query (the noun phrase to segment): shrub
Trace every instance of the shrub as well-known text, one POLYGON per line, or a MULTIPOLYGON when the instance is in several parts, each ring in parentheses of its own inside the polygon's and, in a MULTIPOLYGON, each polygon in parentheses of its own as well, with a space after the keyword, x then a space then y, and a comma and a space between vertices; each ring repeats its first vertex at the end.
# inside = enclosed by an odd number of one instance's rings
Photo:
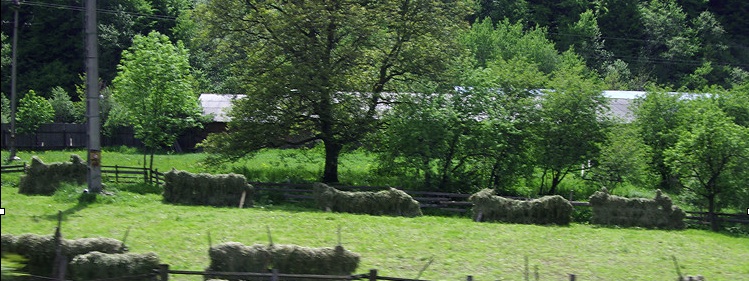
POLYGON ((213 175, 205 173, 194 174, 187 172, 173 169, 165 174, 164 201, 169 203, 191 205, 226 206, 238 206, 243 192, 247 192, 245 200, 250 206, 252 201, 252 186, 248 184, 244 176, 236 174, 229 174, 213 175))
MULTIPOLYGON (((248 246, 235 242, 229 242, 210 247, 209 254, 211 262, 206 271, 223 272, 266 272, 270 269, 277 269, 279 273, 292 274, 348 275, 352 274, 358 266, 360 258, 358 254, 345 250, 342 246, 319 248, 310 248, 293 245, 263 245, 257 244, 248 246)), ((207 278, 219 277, 223 279, 227 277, 213 276, 207 276, 207 278)), ((246 278, 241 278, 245 280, 253 280, 246 278)), ((295 281, 303 280, 294 278, 295 281)))
POLYGON ((485 189, 472 195, 469 199, 475 205, 472 209, 475 221, 495 221, 512 223, 531 224, 550 224, 567 225, 570 223, 573 206, 565 199, 558 195, 551 196, 547 196, 537 199, 526 201, 509 199, 495 195, 493 189, 485 189))
MULTIPOLYGON (((34 234, 24 234, 19 236, 7 235, 2 235, 2 251, 12 253, 18 254, 28 259, 27 264, 27 270, 30 274, 46 276, 51 273, 56 253, 55 240, 52 235, 48 235, 42 236, 34 234)), ((127 249, 120 240, 108 238, 81 238, 83 239, 72 240, 62 239, 61 244, 61 254, 68 258, 68 262, 78 255, 85 254, 92 251, 97 251, 105 253, 125 253, 127 249)))
MULTIPOLYGON (((96 251, 93 251, 86 254, 75 256, 69 266, 73 280, 92 280, 108 278, 126 277, 149 274, 153 273, 153 269, 159 268, 159 258, 155 253, 137 254, 128 253, 120 254, 109 254, 96 251)), ((138 279, 130 279, 133 280, 146 280, 145 276, 138 279)))
POLYGON ((656 191, 656 195, 654 199, 635 198, 630 199, 612 195, 611 196, 605 188, 600 191, 592 195, 589 199, 593 214, 590 223, 604 225, 616 225, 624 227, 634 227, 632 226, 651 228, 674 229, 684 229, 685 225, 684 220, 685 216, 685 212, 673 204, 670 198, 659 190, 656 191))
POLYGON ((54 120, 54 110, 51 104, 44 98, 37 95, 32 89, 25 96, 19 100, 16 117, 17 121, 17 132, 23 134, 30 133, 34 133, 41 124, 50 123, 54 120))
POLYGON ((403 191, 392 188, 385 190, 374 192, 353 192, 341 191, 321 183, 316 183, 313 187, 315 200, 318 206, 323 209, 328 209, 335 212, 343 212, 359 214, 382 215, 387 215, 411 217, 422 215, 419 204, 409 195, 403 191))
POLYGON ((66 163, 56 162, 58 163, 44 164, 38 157, 33 157, 30 166, 25 175, 22 176, 19 181, 19 193, 32 195, 51 195, 60 187, 60 183, 64 182, 82 184, 86 182, 87 172, 87 165, 80 156, 71 154, 70 163, 66 163))

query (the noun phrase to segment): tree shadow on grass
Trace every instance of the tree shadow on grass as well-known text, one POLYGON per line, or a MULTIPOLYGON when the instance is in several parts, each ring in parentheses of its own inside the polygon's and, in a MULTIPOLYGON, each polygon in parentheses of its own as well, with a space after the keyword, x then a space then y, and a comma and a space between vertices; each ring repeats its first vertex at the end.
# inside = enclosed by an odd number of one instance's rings
POLYGON ((47 220, 55 221, 60 218, 64 221, 66 221, 68 217, 86 208, 90 205, 96 202, 97 198, 97 194, 91 193, 85 193, 81 194, 78 198, 77 204, 63 211, 58 211, 58 213, 45 216, 44 218, 47 220))

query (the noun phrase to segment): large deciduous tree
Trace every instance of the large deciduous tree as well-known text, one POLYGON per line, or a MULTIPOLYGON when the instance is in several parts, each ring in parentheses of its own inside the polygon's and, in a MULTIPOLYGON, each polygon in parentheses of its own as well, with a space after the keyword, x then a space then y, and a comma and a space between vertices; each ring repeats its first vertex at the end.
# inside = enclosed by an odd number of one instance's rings
POLYGON ((690 102, 690 109, 689 122, 685 123, 684 129, 675 145, 665 151, 665 159, 671 169, 679 175, 685 187, 707 201, 708 213, 711 219, 711 228, 715 231, 719 230, 718 221, 713 217, 718 207, 716 204, 721 197, 729 198, 738 194, 740 189, 746 189, 746 166, 749 155, 749 128, 737 124, 717 105, 716 101, 705 97, 690 102), (744 176, 743 180, 738 180, 738 176, 744 176))
POLYGON ((644 143, 650 148, 648 164, 651 170, 659 175, 660 180, 657 187, 665 190, 674 191, 680 186, 673 172, 668 166, 665 160, 665 151, 675 145, 679 138, 679 130, 684 120, 684 115, 683 110, 685 102, 681 94, 662 89, 651 89, 645 96, 637 99, 634 106, 635 124, 638 128, 639 134, 644 143))
POLYGON ((454 44, 457 30, 467 25, 464 21, 470 10, 470 1, 403 0, 363 1, 337 0, 315 1, 254 1, 214 0, 207 4, 203 21, 207 23, 212 36, 219 44, 217 48, 221 55, 229 57, 241 91, 249 96, 234 103, 228 134, 210 136, 206 145, 207 150, 229 156, 239 157, 262 148, 292 143, 300 144, 320 140, 325 146, 325 165, 322 177, 323 182, 338 182, 338 158, 344 146, 358 141, 381 124, 378 119, 378 106, 389 102, 384 92, 402 90, 403 82, 419 78, 436 79, 449 64, 453 55, 460 51, 454 44))
POLYGON ((541 112, 540 122, 536 124, 535 129, 538 140, 536 146, 536 158, 538 167, 543 170, 542 179, 539 194, 553 194, 557 192, 557 188, 564 178, 572 172, 580 170, 582 165, 596 158, 600 152, 600 146, 605 142, 607 130, 611 124, 607 113, 608 109, 608 102, 603 93, 602 84, 596 79, 585 75, 584 65, 578 62, 570 65, 561 67, 554 75, 550 83, 551 90, 545 90, 540 102, 541 112))
POLYGON ((153 150, 165 146, 172 145, 180 132, 187 128, 200 125, 199 121, 201 112, 197 97, 192 88, 193 79, 190 73, 187 51, 180 41, 175 45, 170 42, 168 37, 157 32, 152 32, 147 36, 136 36, 133 41, 133 46, 123 52, 118 74, 114 80, 114 92, 113 97, 122 107, 128 123, 134 127, 135 136, 142 141, 147 148, 151 149, 151 166, 153 162, 153 150))

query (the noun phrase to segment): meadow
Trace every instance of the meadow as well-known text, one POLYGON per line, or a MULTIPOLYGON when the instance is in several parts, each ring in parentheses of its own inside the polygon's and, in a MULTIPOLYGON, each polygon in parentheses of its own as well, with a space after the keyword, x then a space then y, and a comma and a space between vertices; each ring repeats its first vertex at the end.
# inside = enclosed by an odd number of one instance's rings
MULTIPOLYGON (((335 246, 339 242, 337 231, 340 226, 342 246, 362 256, 358 274, 377 268, 381 275, 414 278, 429 263, 420 278, 434 280, 465 280, 466 275, 473 275, 476 280, 523 280, 526 256, 531 274, 537 269, 540 280, 566 280, 568 274, 576 274, 579 280, 675 280, 677 275, 672 256, 677 257, 680 273, 704 276, 709 280, 749 280, 749 238, 693 229, 678 231, 608 228, 576 223, 566 227, 489 223, 476 223, 464 217, 427 216, 414 218, 382 217, 333 213, 291 205, 263 205, 242 209, 167 205, 162 203, 160 195, 129 185, 107 185, 116 195, 98 197, 95 203, 82 203, 77 200, 82 186, 66 185, 53 196, 27 196, 18 194, 17 185, 19 174, 3 174, 1 206, 7 211, 2 218, 2 234, 52 234, 56 226, 57 211, 63 211, 62 232, 65 238, 104 237, 123 239, 128 232, 126 242, 132 253, 154 252, 174 270, 202 270, 209 265, 208 246, 233 240, 247 245, 269 242, 267 229, 271 230, 273 243, 294 244, 313 247, 335 246)), ((233 167, 218 167, 201 164, 201 154, 157 155, 155 166, 163 172, 173 167, 194 172, 244 168, 248 171, 257 171, 258 178, 279 179, 283 173, 262 173, 263 163, 271 167, 285 167, 294 171, 286 180, 305 179, 307 173, 314 176, 319 168, 312 150, 309 155, 264 156, 259 154, 255 161, 267 156, 267 162, 239 162, 233 167)), ((129 150, 104 151, 104 165, 142 166, 142 156, 129 150)), ((342 162, 342 179, 346 170, 352 175, 366 176, 367 164, 366 155, 356 155, 342 162)), ((65 161, 71 152, 23 152, 18 155, 26 162, 33 153, 46 162, 65 161)), ((173 276, 173 280, 201 280, 195 277, 173 276)))

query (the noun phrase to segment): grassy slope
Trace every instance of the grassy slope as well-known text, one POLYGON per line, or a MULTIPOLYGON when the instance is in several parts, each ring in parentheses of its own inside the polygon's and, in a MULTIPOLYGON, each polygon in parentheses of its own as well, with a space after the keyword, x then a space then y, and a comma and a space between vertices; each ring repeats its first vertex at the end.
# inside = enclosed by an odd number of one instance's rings
MULTIPOLYGON (((247 244, 267 243, 266 227, 271 227, 274 242, 316 247, 336 245, 337 241, 336 229, 342 225, 343 246, 362 255, 359 273, 375 267, 384 275, 413 278, 433 255, 434 261, 421 277, 436 280, 465 280, 465 276, 471 274, 478 280, 523 280, 523 258, 528 255, 531 269, 538 265, 541 280, 565 280, 566 274, 575 273, 583 280, 670 280, 676 277, 671 255, 677 256, 683 274, 703 274, 709 280, 745 280, 749 273, 749 238, 738 238, 699 230, 671 231, 599 228, 586 225, 573 225, 569 227, 552 227, 505 224, 475 223, 466 218, 424 217, 414 219, 325 213, 313 210, 273 208, 236 209, 163 205, 158 195, 141 195, 125 192, 91 205, 78 205, 73 199, 63 196, 48 197, 18 195, 13 175, 3 175, 2 205, 8 215, 2 217, 2 234, 38 233, 52 234, 56 225, 55 215, 58 210, 66 211, 63 233, 66 238, 95 237, 102 236, 122 239, 128 227, 132 227, 127 242, 132 252, 155 252, 174 269, 201 270, 209 264, 207 253, 209 231, 214 244, 233 240, 247 244)), ((174 280, 201 280, 176 275, 174 280)), ((42 160, 53 162, 67 159, 48 159, 42 154, 42 160)), ((194 171, 202 168, 193 166, 194 171)))

